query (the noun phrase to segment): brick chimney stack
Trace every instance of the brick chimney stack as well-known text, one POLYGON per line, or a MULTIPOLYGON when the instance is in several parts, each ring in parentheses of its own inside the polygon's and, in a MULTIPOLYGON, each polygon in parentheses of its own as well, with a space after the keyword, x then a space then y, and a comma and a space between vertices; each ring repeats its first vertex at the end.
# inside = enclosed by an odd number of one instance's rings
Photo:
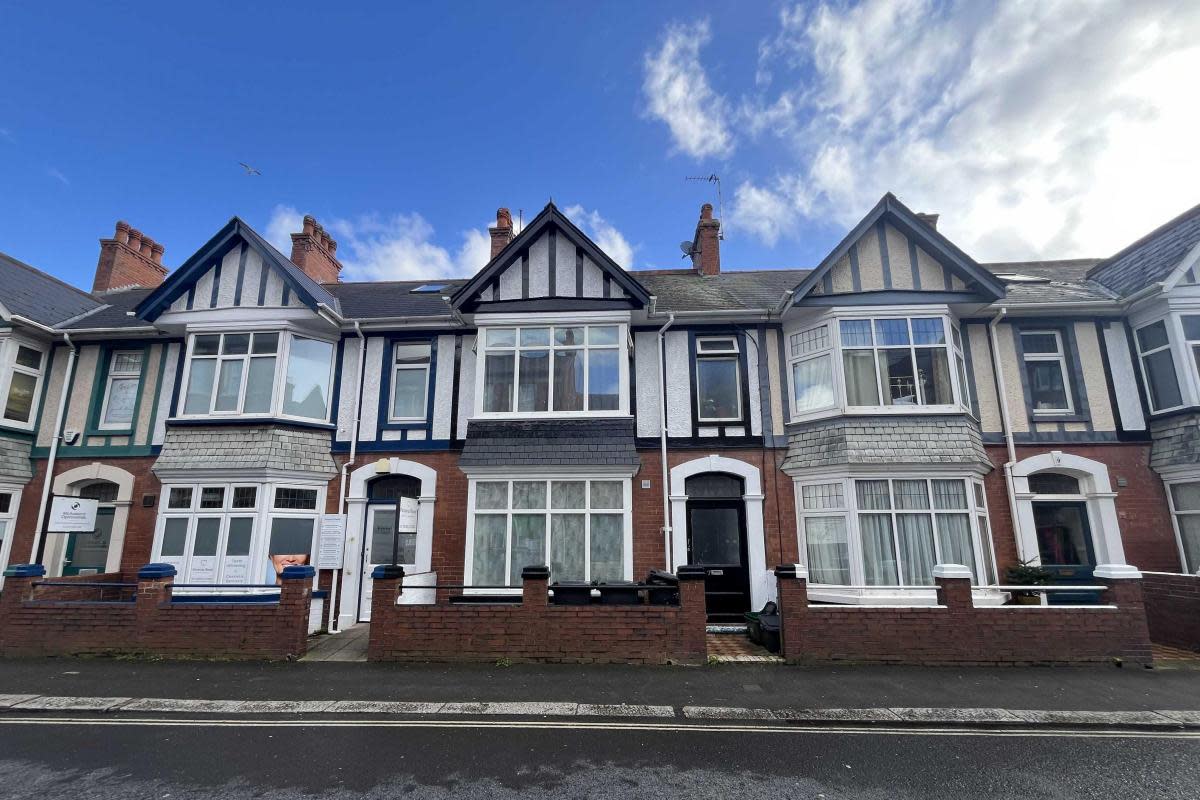
POLYGON ((935 230, 937 229, 937 225, 940 215, 935 213, 928 213, 920 212, 915 214, 915 215, 919 220, 935 230))
POLYGON ((496 213, 496 225, 489 227, 491 246, 491 258, 495 258, 514 237, 514 229, 511 214, 508 208, 500 207, 496 213))
POLYGON ((342 266, 336 257, 337 243, 311 215, 304 215, 302 232, 291 234, 292 244, 291 261, 318 283, 339 283, 342 266))
POLYGON ((713 219, 713 209, 711 204, 706 203, 701 207, 700 216, 693 241, 693 250, 692 255, 693 267, 702 275, 715 275, 720 273, 720 259, 719 244, 720 224, 719 220, 713 219))
POLYGON ((161 284, 168 271, 161 263, 165 247, 133 228, 126 221, 117 221, 113 238, 100 239, 101 248, 93 283, 92 292, 100 292, 133 287, 155 288, 161 284))

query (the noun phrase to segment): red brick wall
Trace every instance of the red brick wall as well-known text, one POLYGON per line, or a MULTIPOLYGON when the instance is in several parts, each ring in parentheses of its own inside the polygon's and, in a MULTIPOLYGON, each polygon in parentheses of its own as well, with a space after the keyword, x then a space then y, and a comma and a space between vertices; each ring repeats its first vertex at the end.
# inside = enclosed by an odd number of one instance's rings
POLYGON ((1022 606, 974 607, 967 579, 938 579, 939 607, 809 606, 805 580, 781 576, 779 582, 783 653, 788 661, 809 664, 838 663, 879 663, 933 665, 997 665, 1109 663, 1116 659, 1138 664, 1150 664, 1150 643, 1139 580, 1110 581, 1106 600, 1117 607, 1060 607, 1022 606))
POLYGON ((285 580, 279 603, 170 603, 169 594, 170 580, 138 581, 136 602, 93 602, 57 599, 57 587, 34 587, 39 578, 9 577, 0 600, 0 655, 7 657, 36 657, 70 655, 138 655, 171 658, 250 659, 279 660, 297 657, 305 653, 311 588, 308 580, 285 580))
POLYGON ((1200 576, 1148 572, 1143 575, 1144 600, 1151 638, 1153 642, 1200 651, 1200 576))
MULTIPOLYGON (((1113 490, 1118 494, 1115 502, 1127 562, 1144 570, 1173 571, 1180 569, 1178 552, 1161 477, 1149 467, 1150 446, 1147 442, 1082 446, 1057 445, 1049 446, 1020 446, 1016 448, 1018 460, 1056 450, 1088 458, 1108 465, 1113 490), (1123 487, 1117 484, 1123 478, 1128 484, 1123 487)), ((1001 578, 1006 567, 1017 563, 1018 559, 1005 483, 1003 466, 1007 459, 1006 447, 988 445, 987 452, 995 468, 984 480, 1001 578)))
POLYGON ((379 579, 374 586, 368 657, 370 661, 460 661, 485 662, 506 659, 517 661, 625 663, 702 663, 706 658, 703 580, 680 580, 681 600, 680 606, 557 606, 548 604, 546 579, 525 580, 522 604, 450 604, 441 590, 437 605, 395 605, 400 582, 395 579, 379 579))

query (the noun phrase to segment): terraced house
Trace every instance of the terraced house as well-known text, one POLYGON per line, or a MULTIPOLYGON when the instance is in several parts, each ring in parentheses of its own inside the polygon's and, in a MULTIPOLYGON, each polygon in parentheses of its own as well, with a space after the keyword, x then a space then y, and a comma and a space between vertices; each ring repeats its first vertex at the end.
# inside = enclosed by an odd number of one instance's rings
POLYGON ((722 269, 720 223, 705 205, 693 232, 690 269, 624 270, 551 203, 518 234, 506 209, 497 213, 490 262, 461 280, 343 283, 334 239, 308 216, 287 258, 236 216, 172 271, 162 265, 163 247, 122 222, 102 244, 92 291, 78 290, 8 256, 0 256, 0 397, 0 564, 42 563, 52 576, 135 571, 148 561, 172 564, 183 584, 272 584, 287 564, 328 565, 329 520, 344 514, 340 567, 318 569, 317 586, 334 589, 328 616, 340 628, 370 619, 372 567, 400 563, 408 574, 403 603, 429 603, 434 583, 466 583, 468 595, 519 594, 523 566, 549 564, 551 582, 632 580, 687 564, 705 567, 705 606, 711 621, 734 620, 776 596, 775 563, 807 565, 811 600, 846 604, 933 604, 933 565, 954 562, 970 569, 976 604, 1002 603, 1005 569, 1021 562, 1051 566, 1063 580, 1087 583, 1096 564, 1191 572, 1200 569, 1200 206, 1104 260, 980 264, 937 230, 937 216, 914 213, 889 194, 812 269, 722 269), (97 499, 101 506, 95 533, 43 534, 48 498, 63 495, 97 499))

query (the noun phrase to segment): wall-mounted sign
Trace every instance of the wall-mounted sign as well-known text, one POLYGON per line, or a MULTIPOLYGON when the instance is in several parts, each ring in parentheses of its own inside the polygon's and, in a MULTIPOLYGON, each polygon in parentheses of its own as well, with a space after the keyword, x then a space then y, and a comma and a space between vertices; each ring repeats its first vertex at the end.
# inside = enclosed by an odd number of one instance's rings
POLYGON ((99 504, 97 500, 65 496, 55 496, 52 500, 47 527, 47 532, 62 533, 90 533, 95 531, 96 516, 99 504))
POLYGON ((343 562, 343 553, 345 538, 345 516, 336 514, 322 515, 320 524, 317 561, 316 568, 321 569, 341 569, 343 562))
POLYGON ((415 498, 402 497, 399 501, 397 520, 397 531, 401 533, 415 533, 417 530, 417 522, 419 506, 419 501, 415 498))

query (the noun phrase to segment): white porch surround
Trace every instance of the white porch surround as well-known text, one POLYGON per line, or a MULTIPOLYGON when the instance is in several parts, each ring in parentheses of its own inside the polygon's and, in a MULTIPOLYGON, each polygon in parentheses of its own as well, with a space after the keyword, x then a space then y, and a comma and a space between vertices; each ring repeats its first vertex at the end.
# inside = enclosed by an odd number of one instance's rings
MULTIPOLYGON (((350 473, 343 567, 344 578, 338 612, 338 629, 342 630, 358 621, 359 601, 364 581, 369 581, 371 576, 364 574, 363 555, 367 500, 367 484, 372 479, 389 475, 408 475, 421 481, 417 525, 416 560, 417 572, 429 572, 431 564, 437 474, 434 469, 421 463, 392 457, 362 465, 350 473)), ((401 602, 428 602, 427 598, 421 598, 419 593, 408 593, 407 598, 402 596, 401 602)), ((435 575, 422 576, 429 585, 437 581, 435 575)))
POLYGON ((744 485, 745 518, 752 608, 759 609, 769 600, 776 600, 777 588, 773 573, 766 564, 763 507, 764 499, 759 468, 746 462, 713 454, 677 465, 670 470, 670 495, 672 534, 672 567, 677 569, 687 563, 687 508, 686 479, 694 475, 713 472, 731 474, 742 478, 744 485))
POLYGON ((1039 549, 1033 510, 1033 499, 1049 499, 1053 496, 1039 496, 1029 491, 1029 477, 1038 473, 1052 472, 1065 474, 1078 479, 1083 500, 1086 504, 1097 565, 1126 565, 1115 502, 1116 494, 1111 488, 1107 465, 1084 457, 1060 451, 1052 451, 1024 459, 1013 465, 1013 480, 1017 514, 1016 536, 1019 556, 1024 561, 1040 563, 1039 549))
MULTIPOLYGON (((115 572, 119 570, 133 493, 135 475, 112 465, 95 462, 71 469, 57 475, 52 484, 53 495, 78 496, 83 487, 93 482, 102 481, 113 483, 118 487, 116 499, 103 504, 115 506, 111 537, 106 558, 105 572, 115 572)), ((63 562, 68 535, 55 534, 47 537, 44 562, 47 566, 49 576, 62 576, 63 562)))

